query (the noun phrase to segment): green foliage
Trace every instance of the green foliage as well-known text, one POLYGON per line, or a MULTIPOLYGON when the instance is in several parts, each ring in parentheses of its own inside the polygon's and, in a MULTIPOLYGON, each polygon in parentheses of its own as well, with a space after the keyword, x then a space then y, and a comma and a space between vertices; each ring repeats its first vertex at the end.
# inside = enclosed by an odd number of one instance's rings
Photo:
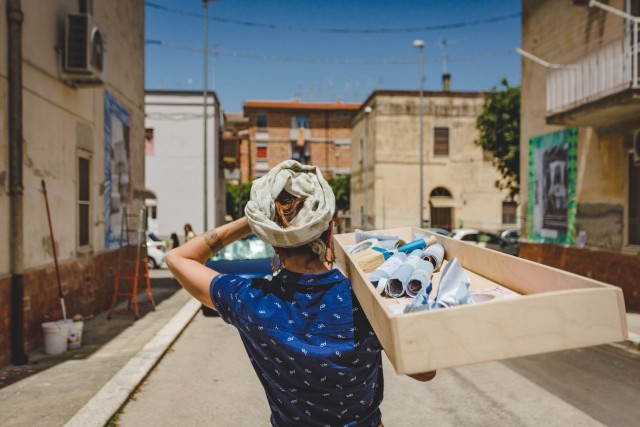
POLYGON ((343 175, 333 178, 329 179, 328 182, 332 189, 334 193, 336 201, 336 209, 339 211, 349 211, 350 207, 350 175, 343 175))
POLYGON ((244 209, 250 198, 251 183, 227 184, 226 203, 227 214, 231 216, 234 220, 240 218, 244 215, 244 209))
POLYGON ((477 119, 476 125, 480 136, 475 143, 493 154, 493 164, 503 177, 495 182, 496 187, 501 190, 507 189, 509 193, 509 199, 514 201, 519 193, 520 171, 520 146, 519 142, 520 128, 520 87, 509 87, 508 80, 502 79, 500 89, 494 87, 491 92, 486 93, 482 112, 477 119))

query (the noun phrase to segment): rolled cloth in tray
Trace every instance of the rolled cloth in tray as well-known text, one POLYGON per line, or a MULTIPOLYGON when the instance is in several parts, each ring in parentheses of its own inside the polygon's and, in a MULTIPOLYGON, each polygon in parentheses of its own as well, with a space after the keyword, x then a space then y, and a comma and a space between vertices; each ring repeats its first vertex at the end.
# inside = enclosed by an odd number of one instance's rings
POLYGON ((323 177, 319 168, 315 166, 303 165, 294 160, 286 160, 269 171, 267 175, 255 180, 252 185, 250 199, 245 208, 245 214, 252 230, 259 238, 275 247, 297 247, 311 242, 320 236, 329 226, 335 212, 335 198, 331 188, 323 177), (292 220, 292 227, 282 228, 272 220, 275 218, 275 200, 284 189, 293 196, 306 198, 304 204, 298 215, 292 220))

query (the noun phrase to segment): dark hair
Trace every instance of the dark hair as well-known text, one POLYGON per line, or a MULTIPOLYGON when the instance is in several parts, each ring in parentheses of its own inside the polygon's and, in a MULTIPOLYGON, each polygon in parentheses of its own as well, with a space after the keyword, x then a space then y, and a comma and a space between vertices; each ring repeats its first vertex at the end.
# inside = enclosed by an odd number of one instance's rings
MULTIPOLYGON (((275 215, 274 222, 283 228, 289 227, 294 219, 302 208, 306 199, 301 197, 296 197, 292 195, 284 189, 275 200, 275 215)), ((313 257, 319 257, 321 261, 325 261, 331 265, 335 262, 334 250, 332 237, 333 233, 334 220, 332 219, 328 229, 324 231, 318 239, 322 241, 326 247, 326 251, 323 258, 313 249, 315 241, 301 246, 288 248, 277 248, 285 257, 289 254, 298 253, 303 253, 307 254, 309 258, 308 262, 311 262, 313 257)))

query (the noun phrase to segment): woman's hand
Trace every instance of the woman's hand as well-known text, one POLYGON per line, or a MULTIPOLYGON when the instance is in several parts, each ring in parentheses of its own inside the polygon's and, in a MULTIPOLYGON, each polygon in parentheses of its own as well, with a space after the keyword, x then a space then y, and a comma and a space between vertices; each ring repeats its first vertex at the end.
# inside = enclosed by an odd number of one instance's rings
POLYGON ((212 279, 219 273, 205 266, 204 263, 213 255, 224 247, 249 234, 251 230, 245 217, 218 227, 192 239, 169 252, 166 259, 167 265, 180 284, 194 297, 207 306, 213 308, 209 292, 209 287, 212 279))

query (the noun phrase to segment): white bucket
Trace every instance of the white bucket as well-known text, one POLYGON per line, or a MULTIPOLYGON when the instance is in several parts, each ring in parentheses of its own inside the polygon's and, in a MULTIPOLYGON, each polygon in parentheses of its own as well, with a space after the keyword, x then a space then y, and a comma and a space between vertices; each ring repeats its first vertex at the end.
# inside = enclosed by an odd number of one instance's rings
POLYGON ((76 321, 69 324, 67 347, 68 349, 72 349, 79 348, 81 345, 83 326, 83 321, 76 321))
POLYGON ((61 320, 59 321, 42 323, 42 327, 44 332, 44 352, 51 355, 63 353, 67 350, 67 344, 69 333, 69 327, 72 322, 71 320, 61 320))

